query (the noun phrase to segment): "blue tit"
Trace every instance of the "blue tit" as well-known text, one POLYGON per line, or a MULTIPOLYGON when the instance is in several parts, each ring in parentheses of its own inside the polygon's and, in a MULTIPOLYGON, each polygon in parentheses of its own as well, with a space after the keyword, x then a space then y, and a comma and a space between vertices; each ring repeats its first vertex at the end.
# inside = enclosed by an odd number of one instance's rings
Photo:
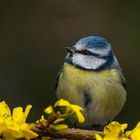
MULTIPOLYGON (((83 107, 84 111, 83 113, 85 117, 85 122, 79 127, 86 128, 94 128, 94 126, 104 126, 108 122, 114 119, 115 116, 119 114, 126 100, 126 89, 125 91, 126 82, 119 64, 115 56, 110 43, 105 39, 99 36, 89 36, 81 39, 72 47, 66 48, 68 52, 66 56, 64 64, 57 77, 56 92, 58 99, 62 98, 80 106, 83 107)), ((75 118, 70 122, 79 126, 75 118)))

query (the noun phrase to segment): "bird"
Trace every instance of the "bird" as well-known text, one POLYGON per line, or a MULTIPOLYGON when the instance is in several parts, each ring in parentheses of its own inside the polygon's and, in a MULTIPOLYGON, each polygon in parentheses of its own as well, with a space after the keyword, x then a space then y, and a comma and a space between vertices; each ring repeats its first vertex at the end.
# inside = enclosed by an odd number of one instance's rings
POLYGON ((85 37, 81 38, 78 42, 71 47, 65 47, 68 52, 65 58, 64 64, 59 71, 56 77, 56 94, 58 99, 63 99, 67 100, 72 103, 80 106, 84 109, 83 114, 85 118, 85 122, 83 124, 79 124, 74 117, 70 121, 73 126, 81 128, 92 129, 98 127, 103 127, 115 118, 119 114, 123 107, 125 103, 126 99, 126 81, 121 68, 116 57, 114 53, 111 45, 105 38, 95 35, 85 37))

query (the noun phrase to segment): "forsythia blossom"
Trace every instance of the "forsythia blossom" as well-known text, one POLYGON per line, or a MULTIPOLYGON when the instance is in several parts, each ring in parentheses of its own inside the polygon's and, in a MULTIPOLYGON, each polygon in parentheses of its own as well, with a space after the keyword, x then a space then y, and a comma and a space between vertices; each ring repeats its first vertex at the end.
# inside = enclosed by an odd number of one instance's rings
POLYGON ((126 132, 126 136, 133 140, 140 140, 140 122, 138 122, 138 123, 134 129, 126 132))
POLYGON ((83 111, 83 107, 82 109, 80 106, 72 104, 66 100, 62 99, 59 100, 55 102, 54 107, 61 106, 65 107, 64 112, 65 113, 61 113, 60 111, 55 112, 52 106, 51 105, 47 107, 44 111, 47 115, 48 113, 48 117, 47 121, 41 119, 36 123, 40 122, 39 125, 40 123, 44 125, 41 125, 41 127, 47 127, 48 129, 52 129, 56 131, 60 131, 64 129, 68 128, 68 125, 67 125, 63 123, 65 119, 69 117, 74 114, 76 114, 76 115, 78 119, 79 123, 83 123, 85 120, 83 115, 81 111, 83 111))
POLYGON ((101 135, 96 134, 95 137, 96 135, 96 140, 140 140, 140 122, 138 123, 136 127, 132 130, 131 131, 127 131, 125 132, 126 127, 127 129, 127 124, 121 124, 117 122, 111 122, 110 124, 105 127, 103 133, 104 131, 104 137, 99 136, 101 135))
MULTIPOLYGON (((59 111, 55 112, 55 109, 51 105, 47 107, 44 111, 48 116, 46 120, 42 114, 41 119, 36 121, 36 123, 32 124, 27 124, 26 121, 28 115, 32 107, 31 105, 27 105, 24 112, 22 107, 17 107, 13 109, 12 114, 10 109, 8 106, 4 101, 0 102, 0 140, 12 140, 21 139, 23 138, 27 140, 38 137, 37 131, 32 131, 33 129, 31 128, 36 128, 41 132, 42 130, 44 135, 44 129, 46 133, 51 131, 55 132, 62 131, 67 128, 68 128, 68 125, 64 123, 65 119, 69 117, 74 114, 76 114, 79 123, 84 123, 85 119, 82 113, 83 109, 79 106, 74 104, 72 104, 68 101, 63 99, 59 99, 54 105, 54 107, 61 106, 59 107, 64 107, 64 114, 59 111)), ((138 123, 134 129, 126 132, 127 124, 121 124, 117 122, 114 121, 104 127, 103 132, 103 136, 96 134, 95 135, 96 140, 140 140, 140 122, 138 122, 138 123)), ((43 137, 41 136, 43 140, 49 139, 49 137, 43 137)))
POLYGON ((66 107, 66 113, 69 114, 70 112, 70 115, 75 113, 78 119, 79 123, 83 123, 85 120, 85 119, 81 111, 83 111, 83 108, 77 105, 73 104, 72 104, 66 100, 62 99, 61 99, 57 101, 54 106, 62 106, 66 107))
POLYGON ((22 107, 18 107, 14 108, 12 114, 11 113, 11 112, 7 104, 3 101, 1 102, 0 103, 0 136, 5 139, 8 140, 14 140, 20 138, 24 138, 28 140, 29 139, 34 138, 38 136, 38 134, 37 134, 30 129, 34 127, 33 126, 32 124, 28 125, 26 122, 26 119, 29 113, 32 106, 31 105, 27 105, 26 110, 25 108, 25 112, 23 112, 23 108, 22 107))

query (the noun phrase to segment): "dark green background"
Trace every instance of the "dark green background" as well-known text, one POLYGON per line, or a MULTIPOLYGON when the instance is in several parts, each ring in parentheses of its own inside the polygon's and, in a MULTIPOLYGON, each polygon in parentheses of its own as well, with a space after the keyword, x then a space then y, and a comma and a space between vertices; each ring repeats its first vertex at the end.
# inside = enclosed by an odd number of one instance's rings
POLYGON ((43 109, 49 104, 53 103, 55 99, 54 84, 55 75, 58 69, 63 63, 66 54, 65 47, 67 46, 71 46, 82 37, 90 35, 99 35, 108 39, 111 43, 126 77, 128 84, 127 92, 128 91, 127 101, 125 106, 120 114, 116 119, 120 122, 128 122, 130 126, 134 126, 140 119, 140 113, 139 109, 140 105, 140 92, 139 94, 140 80, 139 76, 140 68, 140 7, 139 1, 128 1, 114 0, 110 1, 90 0, 29 0, 10 0, 12 1, 5 0, 0 2, 0 100, 4 100, 12 107, 21 105, 24 106, 30 103, 34 106, 33 107, 31 115, 33 120, 37 119, 43 113, 43 109))

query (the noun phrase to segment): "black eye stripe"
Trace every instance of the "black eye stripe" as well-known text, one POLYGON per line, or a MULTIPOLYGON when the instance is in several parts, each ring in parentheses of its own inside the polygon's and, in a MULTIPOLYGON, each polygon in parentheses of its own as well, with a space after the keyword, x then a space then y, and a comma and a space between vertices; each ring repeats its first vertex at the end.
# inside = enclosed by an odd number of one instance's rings
POLYGON ((77 50, 74 52, 85 55, 94 56, 98 58, 108 59, 108 56, 109 58, 112 54, 112 51, 109 52, 107 56, 102 56, 99 54, 91 52, 87 50, 80 50, 82 51, 77 50))
POLYGON ((82 51, 76 50, 76 52, 81 54, 88 55, 92 55, 92 52, 91 52, 87 50, 80 50, 82 51))

